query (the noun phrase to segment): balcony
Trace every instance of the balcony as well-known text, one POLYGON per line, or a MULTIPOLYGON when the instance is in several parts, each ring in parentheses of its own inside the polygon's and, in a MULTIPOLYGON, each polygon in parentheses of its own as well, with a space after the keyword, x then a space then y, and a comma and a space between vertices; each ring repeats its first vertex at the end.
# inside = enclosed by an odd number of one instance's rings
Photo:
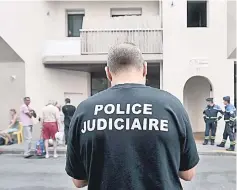
POLYGON ((107 54, 109 49, 113 46, 120 43, 128 42, 133 43, 139 47, 143 54, 162 54, 163 52, 163 33, 162 29, 100 29, 102 30, 94 29, 85 29, 81 30, 81 54, 84 55, 100 55, 107 54))

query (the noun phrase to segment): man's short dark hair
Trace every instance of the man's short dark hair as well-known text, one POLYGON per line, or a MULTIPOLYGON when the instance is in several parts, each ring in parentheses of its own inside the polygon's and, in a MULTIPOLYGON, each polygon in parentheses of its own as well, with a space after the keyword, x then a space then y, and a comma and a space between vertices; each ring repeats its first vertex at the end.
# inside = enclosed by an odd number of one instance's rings
POLYGON ((130 68, 132 68, 141 69, 144 63, 144 58, 143 60, 142 54, 140 50, 135 44, 131 43, 122 43, 124 44, 119 44, 111 48, 108 54, 107 66, 108 66, 111 72, 115 74, 122 70, 122 71, 127 70, 130 68))
POLYGON ((67 103, 71 103, 71 100, 68 98, 66 98, 65 101, 67 103))
POLYGON ((30 99, 30 97, 24 97, 24 99, 22 100, 27 101, 25 100, 30 99))

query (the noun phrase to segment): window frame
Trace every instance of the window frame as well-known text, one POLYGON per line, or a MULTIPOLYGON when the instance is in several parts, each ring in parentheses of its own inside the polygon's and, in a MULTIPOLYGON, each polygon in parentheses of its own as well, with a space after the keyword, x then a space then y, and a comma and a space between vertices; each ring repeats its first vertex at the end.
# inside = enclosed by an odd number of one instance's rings
POLYGON ((73 9, 67 9, 66 8, 65 13, 66 26, 65 29, 66 27, 65 36, 68 38, 80 38, 80 36, 76 37, 77 36, 69 36, 69 29, 68 16, 71 15, 83 15, 83 20, 85 16, 85 10, 83 9, 75 9, 77 10, 73 9))
POLYGON ((142 16, 142 8, 140 7, 132 7, 128 8, 110 8, 110 17, 114 17, 129 16, 142 16))
POLYGON ((189 28, 209 28, 209 11, 210 13, 209 8, 209 0, 187 0, 187 4, 186 9, 187 12, 186 17, 187 15, 186 22, 186 27, 189 28), (199 2, 201 3, 205 2, 206 4, 206 26, 188 26, 188 4, 190 3, 194 3, 197 2, 195 3, 199 2))

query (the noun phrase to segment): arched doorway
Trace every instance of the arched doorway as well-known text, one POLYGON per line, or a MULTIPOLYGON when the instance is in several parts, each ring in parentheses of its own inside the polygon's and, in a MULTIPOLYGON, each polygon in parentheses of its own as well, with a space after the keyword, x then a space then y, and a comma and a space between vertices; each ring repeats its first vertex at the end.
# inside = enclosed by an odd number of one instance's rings
POLYGON ((184 105, 189 115, 192 126, 193 132, 197 134, 197 136, 201 135, 201 137, 203 137, 203 133, 205 129, 205 127, 203 119, 203 113, 202 113, 206 105, 206 103, 205 99, 208 97, 212 97, 213 95, 213 90, 212 85, 208 79, 204 77, 200 76, 194 76, 187 80, 187 81, 184 87, 183 94, 184 101, 184 105))

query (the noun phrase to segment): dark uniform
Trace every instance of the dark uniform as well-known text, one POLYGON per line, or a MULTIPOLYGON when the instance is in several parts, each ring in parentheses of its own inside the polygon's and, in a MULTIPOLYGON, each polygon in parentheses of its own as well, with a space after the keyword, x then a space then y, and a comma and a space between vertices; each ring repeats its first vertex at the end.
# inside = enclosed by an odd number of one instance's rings
MULTIPOLYGON (((205 137, 203 145, 207 145, 210 138, 211 140, 211 145, 214 145, 216 133, 217 123, 217 121, 221 119, 223 117, 221 116, 218 117, 218 113, 224 114, 220 106, 213 104, 212 106, 208 105, 203 112, 204 116, 204 120, 206 124, 205 131, 205 137), (210 130, 211 132, 211 139, 209 136, 210 130)), ((207 98, 206 101, 209 102, 213 103, 213 98, 207 98)))
POLYGON ((79 180, 86 180, 88 183, 88 190, 181 190, 182 188, 179 177, 179 171, 185 171, 194 167, 198 163, 199 158, 192 132, 192 128, 187 114, 183 106, 177 98, 167 92, 153 88, 140 84, 120 84, 112 87, 89 98, 81 103, 75 113, 69 128, 69 137, 67 149, 66 173, 73 178, 79 180))
MULTIPOLYGON (((224 119, 225 123, 225 127, 223 135, 223 139, 221 143, 222 144, 216 145, 219 147, 225 147, 225 144, 227 140, 227 139, 229 135, 230 143, 230 148, 226 150, 230 151, 234 151, 235 150, 235 146, 236 142, 235 143, 236 129, 236 109, 232 104, 228 104, 225 106, 224 119)), ((230 97, 228 96, 227 96, 222 99, 225 101, 230 101, 230 97)))
POLYGON ((76 110, 76 107, 72 105, 68 104, 67 104, 62 107, 62 111, 64 115, 64 132, 65 140, 65 144, 67 144, 68 139, 68 135, 69 127, 71 120, 76 110))

